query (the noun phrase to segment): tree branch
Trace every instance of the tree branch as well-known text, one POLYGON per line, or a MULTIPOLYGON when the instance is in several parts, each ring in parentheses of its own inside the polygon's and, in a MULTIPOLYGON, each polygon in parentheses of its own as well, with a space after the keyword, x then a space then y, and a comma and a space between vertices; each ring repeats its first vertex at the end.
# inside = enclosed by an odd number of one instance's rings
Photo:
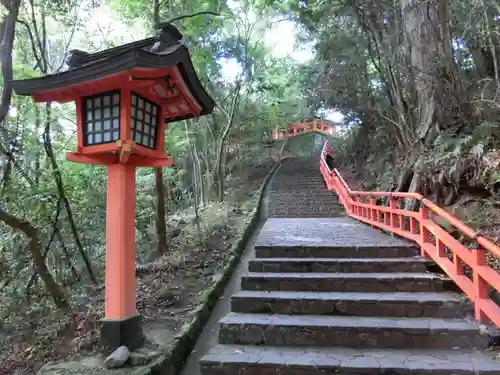
POLYGON ((219 16, 219 13, 211 11, 202 11, 198 12, 174 17, 166 21, 159 22, 157 26, 158 28, 162 28, 166 25, 174 22, 177 21, 202 15, 208 15, 219 16))
POLYGON ((35 38, 31 29, 29 25, 26 21, 18 19, 17 22, 24 26, 28 32, 28 36, 31 42, 30 44, 32 51, 34 57, 38 66, 38 67, 42 68, 42 63, 39 57, 39 55, 36 48, 37 43, 35 42, 35 38))

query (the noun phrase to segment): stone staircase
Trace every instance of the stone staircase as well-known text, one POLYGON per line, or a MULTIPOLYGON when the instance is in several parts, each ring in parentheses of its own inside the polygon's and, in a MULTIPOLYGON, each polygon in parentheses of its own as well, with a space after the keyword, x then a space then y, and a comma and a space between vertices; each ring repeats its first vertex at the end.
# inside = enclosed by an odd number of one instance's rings
POLYGON ((319 168, 319 155, 312 157, 291 157, 284 160, 277 171, 270 186, 268 212, 269 217, 311 218, 320 217, 333 217, 344 216, 344 212, 337 202, 335 195, 328 191, 325 184, 319 168))
POLYGON ((417 250, 409 244, 350 219, 340 218, 306 219, 268 218, 255 245, 255 257, 250 261, 248 272, 241 278, 241 291, 232 296, 230 313, 220 320, 219 344, 200 360, 201 374, 206 375, 355 375, 367 374, 388 375, 463 375, 467 374, 500 375, 500 356, 492 350, 486 350, 491 339, 485 329, 470 318, 470 305, 464 297, 456 291, 452 282, 442 275, 429 272, 429 263, 418 256, 417 250))

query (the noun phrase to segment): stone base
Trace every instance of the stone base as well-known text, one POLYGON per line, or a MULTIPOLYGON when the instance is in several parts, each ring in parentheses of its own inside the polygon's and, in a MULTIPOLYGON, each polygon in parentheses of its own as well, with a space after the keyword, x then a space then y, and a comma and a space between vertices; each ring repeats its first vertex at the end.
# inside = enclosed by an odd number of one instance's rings
POLYGON ((104 345, 104 354, 108 355, 120 346, 126 346, 131 351, 132 351, 142 346, 144 342, 144 337, 142 329, 141 315, 136 315, 132 317, 120 320, 105 319, 102 321, 101 340, 104 345))

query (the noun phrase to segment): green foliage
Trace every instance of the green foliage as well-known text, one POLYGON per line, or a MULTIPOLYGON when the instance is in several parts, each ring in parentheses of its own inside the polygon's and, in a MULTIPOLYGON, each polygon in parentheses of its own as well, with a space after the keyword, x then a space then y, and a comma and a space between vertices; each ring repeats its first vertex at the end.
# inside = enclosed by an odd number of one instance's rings
MULTIPOLYGON (((268 165, 269 154, 262 141, 269 137, 273 128, 291 119, 306 117, 311 111, 302 89, 303 75, 299 67, 291 60, 274 58, 262 40, 276 12, 264 3, 256 1, 230 5, 217 1, 172 1, 160 1, 160 16, 162 20, 207 10, 217 12, 219 16, 205 15, 186 18, 175 22, 185 37, 196 71, 218 106, 213 115, 194 120, 169 123, 165 141, 166 150, 174 159, 176 167, 163 169, 163 186, 167 196, 166 208, 168 217, 180 217, 189 224, 183 233, 196 243, 200 235, 210 237, 214 227, 224 226, 231 207, 228 203, 212 203, 217 194, 218 177, 215 168, 223 130, 227 126, 230 104, 236 94, 240 98, 222 155, 222 179, 228 182, 227 200, 238 195, 238 183, 244 183, 245 168, 268 165), (224 79, 222 59, 235 60, 241 68, 239 93, 237 83, 224 79)), ((0 185, 1 209, 36 228, 49 272, 71 300, 77 292, 89 287, 89 281, 63 198, 67 199, 79 239, 100 281, 103 275, 104 263, 107 177, 105 168, 74 163, 65 160, 65 153, 75 150, 75 111, 72 104, 52 104, 50 131, 45 133, 49 109, 43 104, 35 105, 31 99, 13 95, 11 115, 0 129, 0 143, 6 150, 16 139, 15 164, 4 156, 0 157, 0 176, 4 177, 0 185), (56 173, 47 152, 49 138, 62 179, 64 197, 56 182, 56 173)), ((63 63, 69 49, 78 48, 92 52, 152 35, 153 11, 150 3, 136 0, 112 0, 105 2, 52 1, 36 0, 21 9, 15 42, 13 71, 16 79, 37 77, 64 69, 63 63)), ((0 263, 6 267, 1 270, 4 283, 0 291, 3 301, 0 316, 13 322, 19 315, 28 298, 43 311, 52 303, 34 269, 26 235, 0 221, 0 263)), ((138 170, 136 178, 137 192, 136 234, 138 263, 151 261, 151 254, 157 243, 156 224, 157 187, 154 170, 145 168, 138 170)))

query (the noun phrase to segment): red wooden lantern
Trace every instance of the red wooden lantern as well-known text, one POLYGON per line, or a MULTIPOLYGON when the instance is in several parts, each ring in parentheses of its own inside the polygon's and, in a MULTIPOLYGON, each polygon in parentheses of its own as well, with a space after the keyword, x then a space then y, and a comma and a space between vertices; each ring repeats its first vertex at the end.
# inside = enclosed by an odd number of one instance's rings
POLYGON ((179 39, 176 33, 169 30, 161 33, 157 36, 92 54, 74 50, 67 62, 69 69, 64 72, 39 78, 15 81, 12 86, 18 95, 30 95, 38 102, 56 101, 61 103, 74 101, 76 105, 77 125, 77 150, 67 154, 67 159, 75 162, 108 166, 108 180, 106 230, 106 298, 105 315, 101 336, 108 352, 120 346, 125 345, 132 350, 142 345, 143 339, 140 316, 136 313, 135 254, 135 211, 136 199, 135 176, 136 167, 160 167, 172 165, 172 160, 164 150, 164 135, 166 123, 200 116, 213 112, 214 103, 202 86, 194 70, 188 50, 179 39))

